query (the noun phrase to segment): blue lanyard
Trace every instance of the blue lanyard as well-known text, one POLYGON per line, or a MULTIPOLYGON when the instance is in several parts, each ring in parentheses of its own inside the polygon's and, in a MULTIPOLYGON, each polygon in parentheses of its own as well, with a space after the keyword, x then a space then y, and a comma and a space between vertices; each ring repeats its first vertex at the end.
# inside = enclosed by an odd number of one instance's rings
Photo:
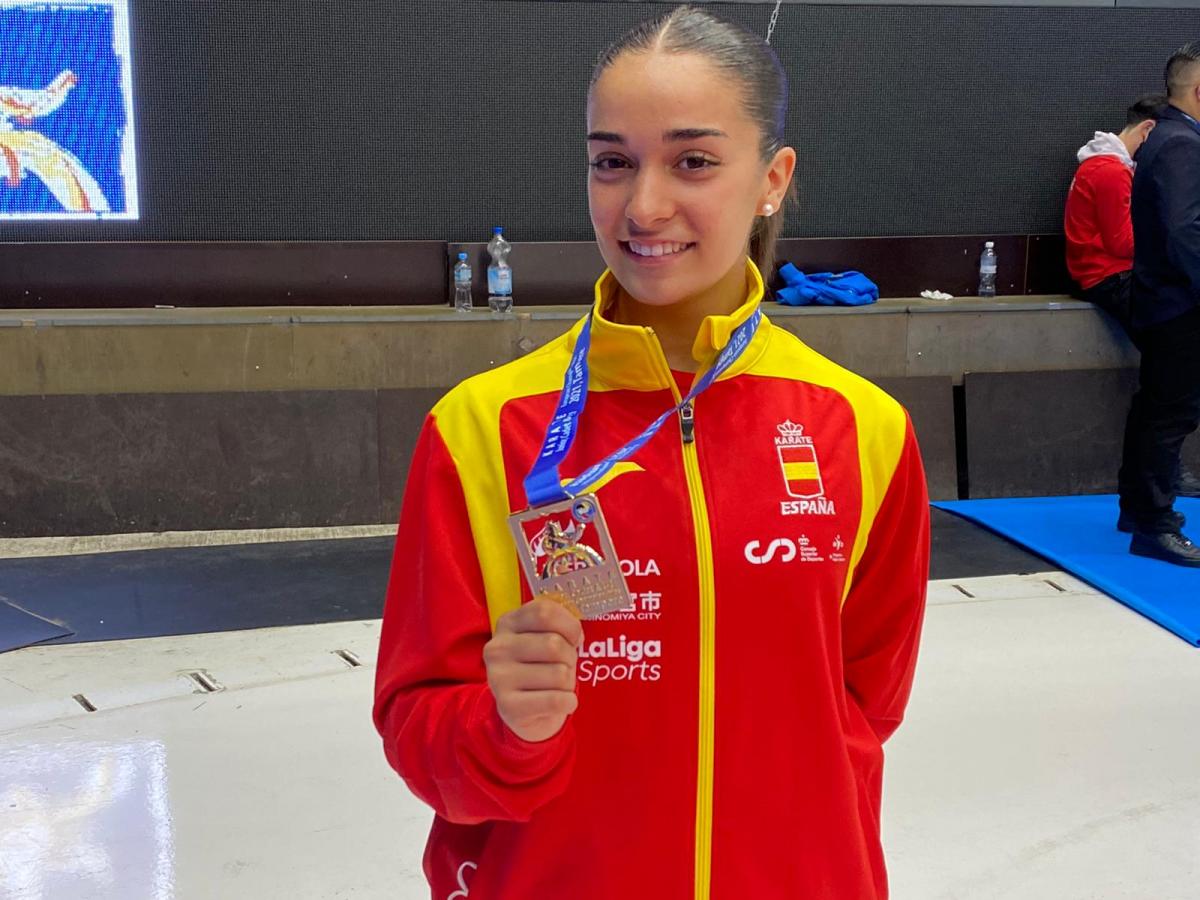
POLYGON ((1190 115, 1180 110, 1180 112, 1196 131, 1200 133, 1200 121, 1199 121, 1190 115))
POLYGON ((541 450, 524 484, 527 501, 532 508, 579 496, 602 478, 618 463, 632 456, 652 438, 666 421, 702 393, 735 363, 749 345, 762 320, 761 308, 757 308, 749 319, 736 329, 710 369, 695 383, 680 403, 663 413, 640 434, 609 456, 590 467, 564 487, 559 474, 559 467, 569 451, 577 433, 579 420, 586 402, 589 376, 588 356, 593 315, 588 316, 578 337, 565 377, 557 409, 547 429, 541 450))

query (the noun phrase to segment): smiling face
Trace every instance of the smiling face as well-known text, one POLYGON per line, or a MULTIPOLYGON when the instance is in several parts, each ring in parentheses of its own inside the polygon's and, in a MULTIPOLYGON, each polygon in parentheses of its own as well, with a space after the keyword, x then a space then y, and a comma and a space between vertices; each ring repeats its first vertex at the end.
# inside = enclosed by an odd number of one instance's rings
POLYGON ((794 163, 794 152, 785 147, 768 166, 760 157, 761 132, 743 109, 740 90, 698 54, 626 53, 607 68, 592 87, 588 102, 589 200, 591 218, 602 255, 626 293, 642 304, 665 306, 683 302, 728 285, 744 288, 744 264, 752 224, 767 202, 779 209, 794 163))

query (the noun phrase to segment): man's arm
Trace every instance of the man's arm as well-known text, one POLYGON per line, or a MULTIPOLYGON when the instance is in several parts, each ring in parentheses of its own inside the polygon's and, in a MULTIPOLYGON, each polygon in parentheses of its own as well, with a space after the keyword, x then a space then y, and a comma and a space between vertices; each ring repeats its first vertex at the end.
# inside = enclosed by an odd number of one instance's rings
POLYGON ((1200 295, 1200 142, 1182 136, 1164 143, 1154 163, 1153 183, 1167 242, 1167 256, 1171 263, 1184 273, 1196 293, 1200 295))

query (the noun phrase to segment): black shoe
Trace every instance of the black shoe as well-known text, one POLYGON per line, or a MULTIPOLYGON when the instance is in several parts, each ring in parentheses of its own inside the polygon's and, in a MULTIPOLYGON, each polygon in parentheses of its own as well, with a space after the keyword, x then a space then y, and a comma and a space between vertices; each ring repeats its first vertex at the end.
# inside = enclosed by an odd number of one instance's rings
POLYGON ((1188 470, 1184 469, 1180 471, 1176 490, 1177 496, 1186 497, 1200 497, 1200 479, 1195 474, 1188 470))
POLYGON ((1183 566, 1200 568, 1200 548, 1179 532, 1171 532, 1160 534, 1149 534, 1141 532, 1134 532, 1130 546, 1130 554, 1156 559, 1183 566))

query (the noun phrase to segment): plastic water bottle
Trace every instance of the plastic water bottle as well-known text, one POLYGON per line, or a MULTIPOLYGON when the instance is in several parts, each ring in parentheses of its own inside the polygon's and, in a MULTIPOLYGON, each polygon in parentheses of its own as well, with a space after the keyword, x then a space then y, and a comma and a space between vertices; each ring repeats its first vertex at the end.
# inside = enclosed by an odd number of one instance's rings
POLYGON ((994 242, 987 241, 980 262, 980 275, 978 297, 996 297, 996 283, 998 260, 994 248, 994 242))
POLYGON ((457 312, 469 312, 473 309, 472 288, 472 271, 468 261, 468 254, 461 251, 458 255, 458 261, 453 268, 453 275, 455 292, 454 299, 454 306, 457 312))
POLYGON ((512 245, 503 238, 502 227, 495 227, 493 236, 487 246, 492 261, 488 268, 489 307, 493 313, 508 313, 512 311, 513 297, 512 269, 506 261, 512 245))

